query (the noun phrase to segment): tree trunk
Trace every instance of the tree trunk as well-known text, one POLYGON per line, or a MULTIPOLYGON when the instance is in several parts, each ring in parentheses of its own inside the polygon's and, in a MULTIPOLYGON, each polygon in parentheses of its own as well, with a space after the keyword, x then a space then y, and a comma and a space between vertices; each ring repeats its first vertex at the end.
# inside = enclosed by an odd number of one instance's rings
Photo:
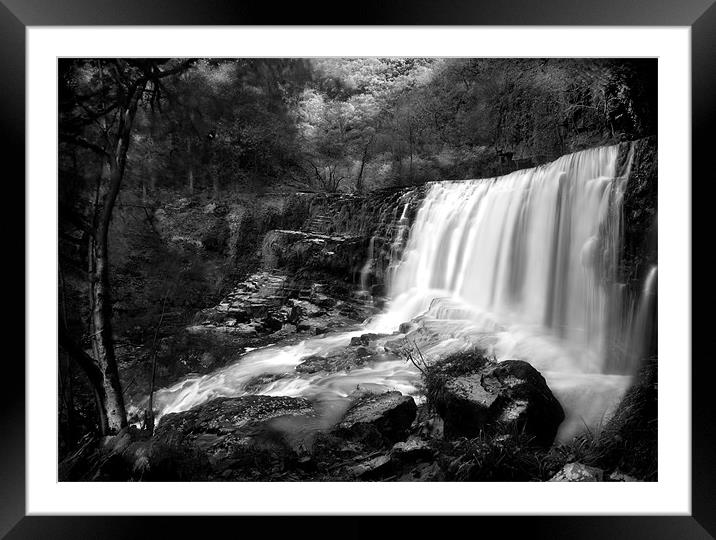
POLYGON ((363 152, 359 171, 356 182, 356 189, 359 193, 363 191, 363 178, 364 168, 366 164, 368 155, 368 145, 366 145, 363 152))
POLYGON ((89 261, 91 321, 91 340, 94 359, 101 375, 99 394, 100 417, 106 418, 106 424, 103 428, 103 434, 115 433, 128 425, 115 355, 111 321, 111 306, 107 236, 108 230, 101 226, 90 240, 89 261))
POLYGON ((98 414, 98 418, 101 434, 108 434, 108 424, 105 394, 102 382, 103 377, 100 369, 92 357, 91 357, 76 343, 71 339, 65 326, 61 320, 59 332, 59 344, 70 356, 74 360, 78 363, 87 376, 93 391, 98 414))
POLYGON ((101 182, 102 192, 95 210, 93 232, 90 236, 88 250, 88 263, 91 340, 95 366, 99 371, 99 378, 92 379, 100 411, 100 417, 105 419, 101 426, 103 434, 113 434, 127 426, 127 420, 115 354, 112 329, 112 307, 110 291, 108 236, 113 209, 119 192, 125 169, 132 125, 137 109, 139 100, 146 86, 145 82, 136 88, 119 114, 119 124, 114 151, 107 154, 105 173, 108 181, 101 182))

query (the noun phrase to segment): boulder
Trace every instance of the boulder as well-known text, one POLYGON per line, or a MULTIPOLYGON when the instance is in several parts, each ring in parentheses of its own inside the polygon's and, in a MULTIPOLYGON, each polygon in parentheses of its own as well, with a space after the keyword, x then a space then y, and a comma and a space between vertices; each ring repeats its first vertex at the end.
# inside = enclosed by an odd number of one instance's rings
POLYGON ((394 444, 391 450, 391 456, 403 462, 409 462, 431 457, 433 454, 433 450, 428 442, 412 435, 405 441, 398 442, 394 444))
POLYGON ((295 370, 300 373, 315 373, 319 372, 332 373, 339 371, 348 371, 354 368, 361 367, 370 362, 377 361, 382 361, 395 358, 394 356, 383 353, 370 350, 364 347, 359 347, 355 348, 348 348, 340 350, 327 356, 323 356, 313 355, 303 358, 301 363, 296 366, 295 370))
POLYGON ((351 476, 363 480, 379 479, 380 478, 388 475, 394 471, 395 465, 389 456, 385 455, 380 455, 376 457, 349 468, 347 472, 351 476))
POLYGON ((305 300, 291 299, 287 302, 290 308, 290 313, 288 318, 289 322, 295 323, 300 322, 307 318, 313 318, 320 317, 326 314, 325 309, 305 300))
POLYGON ((193 480, 270 478, 272 474, 278 474, 297 458, 293 443, 291 431, 286 424, 293 420, 300 424, 315 417, 315 412, 308 401, 301 398, 279 397, 249 395, 236 398, 217 398, 188 411, 166 415, 160 422, 151 441, 152 479, 165 480, 193 480))
POLYGON ((279 319, 270 315, 264 318, 262 322, 262 326, 269 331, 274 332, 272 331, 277 331, 282 329, 284 323, 279 319))
POLYGON ((599 468, 588 466, 578 462, 573 462, 567 464, 556 474, 548 481, 555 482, 601 482, 603 479, 603 471, 599 468))
POLYGON ((312 296, 311 301, 315 305, 325 309, 327 308, 331 308, 335 306, 337 301, 335 299, 328 296, 324 294, 317 293, 312 296))
POLYGON ((424 439, 436 439, 440 440, 444 438, 444 422, 442 418, 429 403, 425 403, 418 407, 417 416, 411 431, 424 439))
POLYGON ((618 470, 616 470, 609 475, 609 481, 616 482, 638 482, 639 480, 632 476, 625 474, 618 470))
POLYGON ((334 433, 340 437, 359 442, 368 446, 379 447, 388 446, 407 437, 408 431, 416 415, 417 407, 412 397, 403 395, 395 390, 381 394, 375 394, 367 393, 359 396, 339 423, 334 429, 334 433))
POLYGON ((370 343, 375 341, 380 338, 386 336, 383 334, 368 333, 353 337, 350 342, 350 346, 362 346, 360 345, 368 346, 370 343))
POLYGON ((418 326, 414 323, 409 321, 408 322, 404 322, 399 325, 398 333, 402 334, 407 334, 416 329, 417 327, 418 326))
POLYGON ((322 371, 329 371, 332 366, 332 359, 315 355, 311 355, 303 359, 301 363, 296 366, 295 370, 300 373, 306 373, 310 374, 322 371))
POLYGON ((269 373, 256 376, 250 379, 244 384, 243 389, 244 392, 254 394, 260 393, 260 391, 270 384, 285 377, 290 376, 290 373, 269 373))
POLYGON ((428 463, 424 462, 416 465, 401 476, 397 481, 409 481, 413 482, 417 481, 426 482, 436 482, 445 481, 445 474, 437 462, 428 463))
POLYGON ((563 409, 551 392, 541 374, 527 362, 516 360, 497 362, 488 358, 477 349, 453 355, 429 368, 426 382, 428 398, 444 421, 445 436, 449 438, 464 436, 472 437, 483 431, 499 433, 512 432, 523 432, 532 438, 536 444, 547 446, 551 444, 564 417, 563 409))

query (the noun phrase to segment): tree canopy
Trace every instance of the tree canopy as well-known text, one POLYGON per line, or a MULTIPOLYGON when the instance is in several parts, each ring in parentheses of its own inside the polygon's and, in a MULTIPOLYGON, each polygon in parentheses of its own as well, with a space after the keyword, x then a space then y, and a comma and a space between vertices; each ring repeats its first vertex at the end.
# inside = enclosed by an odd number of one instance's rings
MULTIPOLYGON (((656 64, 651 60, 408 58, 251 59, 199 59, 180 75, 160 83, 138 111, 127 160, 129 182, 149 192, 160 189, 203 190, 215 196, 224 189, 262 188, 282 183, 326 191, 371 189, 443 179, 456 179, 501 174, 517 166, 528 166, 575 150, 650 135, 656 131, 656 64)), ((71 98, 85 85, 90 93, 100 76, 113 77, 111 69, 98 70, 89 60, 62 61, 60 97, 71 98)), ((99 134, 89 114, 76 107, 73 114, 62 119, 63 133, 77 129, 72 139, 86 150, 99 134)), ((94 99, 110 101, 113 96, 98 93, 94 99)), ((125 92, 122 84, 107 92, 125 92)), ((73 161, 67 152, 64 163, 67 168, 73 161)), ((127 62, 128 70, 139 68, 127 62)))

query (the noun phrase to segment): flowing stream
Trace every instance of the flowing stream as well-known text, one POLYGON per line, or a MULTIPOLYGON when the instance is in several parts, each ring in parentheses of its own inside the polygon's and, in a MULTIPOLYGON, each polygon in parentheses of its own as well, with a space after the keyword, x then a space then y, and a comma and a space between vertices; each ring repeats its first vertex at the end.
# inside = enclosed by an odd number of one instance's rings
POLYGON ((477 343, 487 348, 500 360, 515 358, 528 361, 541 372, 568 415, 558 437, 565 439, 587 426, 598 427, 626 390, 638 355, 626 356, 616 373, 613 367, 614 344, 627 337, 638 342, 654 323, 644 318, 655 297, 656 267, 648 275, 639 315, 626 314, 624 293, 616 278, 622 232, 622 201, 629 170, 617 172, 617 145, 578 152, 537 168, 518 171, 499 178, 431 183, 409 232, 405 206, 399 214, 400 240, 405 242, 401 257, 390 266, 390 302, 385 310, 356 329, 305 340, 297 345, 271 346, 249 352, 236 363, 208 375, 192 377, 156 393, 157 416, 188 409, 218 396, 241 396, 247 383, 266 374, 268 382, 255 393, 267 395, 305 396, 319 403, 342 402, 357 386, 394 389, 420 398, 420 374, 412 364, 394 357, 339 373, 298 374, 293 368, 310 355, 326 355, 348 345, 351 338, 367 332, 392 334, 403 322, 412 321, 440 337, 425 346, 424 355, 436 357, 477 343))

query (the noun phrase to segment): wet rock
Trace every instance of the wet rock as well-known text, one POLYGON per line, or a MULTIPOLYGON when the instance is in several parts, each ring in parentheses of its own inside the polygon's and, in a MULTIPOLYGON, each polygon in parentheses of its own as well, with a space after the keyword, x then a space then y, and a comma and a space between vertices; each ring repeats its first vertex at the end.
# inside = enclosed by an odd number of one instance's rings
POLYGON ((403 395, 395 390, 381 394, 364 394, 357 398, 356 402, 350 407, 340 423, 334 428, 334 433, 347 439, 358 441, 369 446, 379 447, 388 445, 405 439, 416 414, 417 407, 412 397, 403 395))
POLYGON ((268 385, 289 375, 288 373, 276 373, 272 374, 267 374, 259 375, 246 382, 243 389, 248 393, 258 393, 268 385))
POLYGON ((436 461, 432 463, 420 463, 415 466, 403 474, 397 481, 421 481, 426 482, 445 481, 445 474, 436 461))
POLYGON ((283 326, 283 322, 279 319, 275 317, 269 316, 262 320, 262 326, 268 330, 272 332, 280 330, 283 326))
POLYGON ((330 308, 334 307, 337 303, 335 299, 323 294, 315 294, 312 298, 312 303, 323 308, 330 308))
POLYGON ((268 470, 283 470, 296 460, 296 453, 287 439, 291 434, 285 427, 288 421, 315 417, 315 412, 306 399, 283 397, 257 396, 244 396, 237 398, 218 398, 188 411, 168 415, 162 419, 151 441, 153 479, 209 480, 218 477, 225 478, 227 468, 232 471, 228 476, 233 479, 265 478, 268 470))
POLYGON ((371 343, 384 336, 385 335, 372 333, 367 333, 360 336, 356 336, 351 338, 350 345, 353 346, 358 346, 363 345, 367 346, 371 343))
POLYGON ((211 324, 197 325, 189 326, 186 329, 189 334, 224 334, 238 336, 244 338, 256 337, 257 331, 256 327, 252 325, 237 323, 231 326, 219 326, 211 324))
POLYGON ((233 318, 236 322, 241 323, 247 323, 251 321, 251 316, 250 312, 246 309, 242 308, 229 308, 226 312, 227 316, 233 318))
POLYGON ((390 457, 386 455, 379 455, 379 456, 349 468, 348 471, 349 475, 357 478, 363 480, 377 479, 388 475, 394 470, 395 466, 390 457))
POLYGON ((632 476, 628 475, 616 470, 609 475, 609 481, 616 482, 638 482, 639 480, 632 476))
POLYGON ((319 356, 315 355, 306 357, 301 363, 296 366, 296 370, 300 373, 316 373, 320 372, 331 373, 338 371, 349 371, 353 368, 363 366, 366 362, 367 354, 363 355, 356 351, 343 351, 329 356, 319 356))
POLYGON ((402 441, 394 444, 391 450, 391 455, 403 462, 415 461, 425 458, 432 457, 433 451, 428 442, 412 435, 406 441, 402 441))
POLYGON ((564 419, 563 409, 551 392, 541 374, 525 361, 511 360, 496 362, 487 358, 479 351, 474 350, 453 355, 431 367, 427 381, 427 393, 445 423, 445 433, 447 437, 474 436, 485 430, 499 432, 523 432, 534 439, 535 444, 547 446, 552 443, 560 424, 564 419))
POLYGON ((311 456, 303 456, 297 460, 296 465, 299 469, 309 473, 317 472, 317 464, 311 456))
POLYGON ((252 303, 244 306, 244 310, 248 313, 251 319, 256 319, 260 318, 267 317, 269 313, 269 306, 264 303, 252 303))
POLYGON ((438 415, 434 415, 423 420, 419 427, 419 433, 423 436, 435 439, 443 439, 444 435, 444 420, 438 415))
MULTIPOLYGON (((271 230, 265 235, 262 246, 262 255, 264 266, 271 268, 280 268, 292 273, 307 271, 343 277, 360 271, 365 259, 365 239, 360 236, 330 235, 291 230, 271 230)), ((334 300, 329 297, 325 297, 318 294, 313 300, 317 305, 325 307, 332 307, 334 300)))
POLYGON ((326 314, 326 310, 306 300, 291 299, 289 303, 293 317, 298 317, 299 320, 303 318, 313 318, 320 317, 326 314))
POLYGON ((249 395, 236 398, 217 398, 187 411, 169 414, 163 418, 155 433, 155 439, 160 439, 165 436, 173 436, 179 434, 183 436, 190 436, 200 432, 213 433, 226 432, 236 433, 240 431, 245 432, 245 427, 287 414, 309 414, 313 412, 311 404, 303 398, 279 397, 249 395))
POLYGON ((310 374, 322 371, 329 371, 332 366, 332 362, 330 358, 314 355, 304 358, 303 361, 295 367, 295 370, 300 373, 306 373, 310 374))
POLYGON ((202 367, 207 368, 208 368, 213 365, 216 361, 216 360, 213 354, 209 352, 204 352, 201 357, 201 358, 200 362, 202 367))
POLYGON ((557 482, 601 482, 603 479, 603 471, 598 468, 585 465, 578 462, 573 462, 566 465, 548 481, 557 482))
POLYGON ((407 334, 417 328, 417 324, 410 322, 404 322, 399 325, 398 333, 402 334, 407 334))
POLYGON ((370 350, 364 347, 348 348, 337 351, 326 356, 311 355, 303 359, 301 363, 296 366, 295 370, 300 373, 315 373, 319 372, 332 373, 339 371, 349 371, 375 361, 382 361, 393 358, 385 354, 370 350))

